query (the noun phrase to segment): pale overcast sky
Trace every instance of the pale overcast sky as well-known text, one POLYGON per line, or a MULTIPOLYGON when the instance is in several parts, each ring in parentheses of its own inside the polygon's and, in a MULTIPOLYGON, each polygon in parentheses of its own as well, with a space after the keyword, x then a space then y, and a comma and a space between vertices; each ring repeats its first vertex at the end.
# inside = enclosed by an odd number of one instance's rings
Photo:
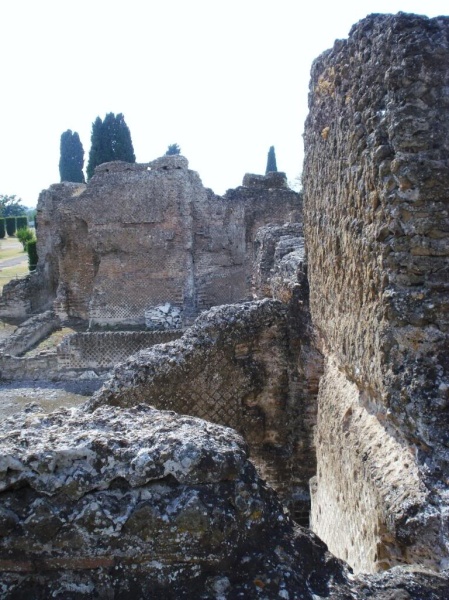
POLYGON ((240 185, 245 172, 264 173, 269 146, 275 145, 278 167, 292 180, 300 173, 302 166, 302 131, 306 115, 310 66, 313 59, 332 45, 335 39, 346 37, 353 24, 370 13, 413 12, 430 16, 449 14, 449 0, 378 0, 302 2, 298 0, 131 0, 120 2, 112 0, 3 0, 0 5, 0 72, 1 94, 0 194, 16 194, 30 207, 35 205, 40 191, 59 180, 59 147, 61 133, 68 129, 79 132, 87 162, 92 121, 108 112, 123 113, 131 132, 137 161, 146 162, 164 154, 169 144, 178 142, 192 169, 199 172, 204 184, 218 193, 240 185))

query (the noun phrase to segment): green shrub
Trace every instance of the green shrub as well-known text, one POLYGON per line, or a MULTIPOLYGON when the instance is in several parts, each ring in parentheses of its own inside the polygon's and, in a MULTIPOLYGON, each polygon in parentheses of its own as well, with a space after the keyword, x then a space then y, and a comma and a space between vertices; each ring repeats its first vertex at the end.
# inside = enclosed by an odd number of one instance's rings
POLYGON ((37 243, 35 239, 32 240, 27 243, 28 262, 29 264, 29 270, 33 272, 36 268, 38 262, 38 258, 36 244, 37 243))
POLYGON ((16 235, 18 239, 22 244, 24 251, 27 249, 27 246, 29 242, 35 239, 34 233, 31 229, 27 227, 25 227, 17 229, 16 235))
POLYGON ((16 219, 16 226, 17 230, 25 228, 29 227, 28 226, 28 219, 26 215, 21 215, 23 216, 17 216, 16 219))
POLYGON ((6 231, 8 235, 9 236, 14 236, 14 235, 16 231, 16 219, 15 215, 10 217, 6 217, 5 219, 6 225, 6 231))
POLYGON ((5 224, 5 220, 4 218, 0 218, 0 239, 1 239, 5 238, 6 232, 5 224))

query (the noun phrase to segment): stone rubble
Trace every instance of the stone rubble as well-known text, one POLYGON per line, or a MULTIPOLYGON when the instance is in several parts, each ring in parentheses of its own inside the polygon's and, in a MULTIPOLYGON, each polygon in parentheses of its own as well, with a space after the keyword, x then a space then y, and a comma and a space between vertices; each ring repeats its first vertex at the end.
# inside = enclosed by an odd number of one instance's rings
POLYGON ((3 599, 29 598, 146 598, 158 596, 165 598, 316 598, 326 593, 334 578, 344 581, 345 567, 327 554, 325 546, 311 533, 296 530, 272 491, 258 477, 247 457, 246 443, 233 430, 193 418, 142 406, 123 409, 104 406, 91 413, 81 409, 61 409, 49 415, 41 413, 36 405, 2 423, 0 429, 1 534, 0 561, 0 591, 3 599))

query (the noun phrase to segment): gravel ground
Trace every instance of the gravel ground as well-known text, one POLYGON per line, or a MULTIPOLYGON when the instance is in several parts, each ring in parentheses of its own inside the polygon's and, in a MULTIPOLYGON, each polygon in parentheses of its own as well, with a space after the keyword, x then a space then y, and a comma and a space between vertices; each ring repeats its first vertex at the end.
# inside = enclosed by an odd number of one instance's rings
POLYGON ((43 412, 50 412, 55 409, 63 406, 70 407, 79 405, 86 401, 102 384, 102 381, 88 381, 53 382, 27 381, 4 383, 0 383, 0 417, 7 417, 23 409, 27 404, 36 403, 42 407, 43 412))

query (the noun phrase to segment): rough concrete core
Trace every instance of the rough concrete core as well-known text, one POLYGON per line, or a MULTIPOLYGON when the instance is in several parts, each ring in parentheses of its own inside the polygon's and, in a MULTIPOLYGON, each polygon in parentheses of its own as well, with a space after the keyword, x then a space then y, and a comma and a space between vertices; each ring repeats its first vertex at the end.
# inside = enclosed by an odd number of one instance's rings
POLYGON ((345 584, 345 567, 327 555, 325 546, 311 534, 296 531, 272 492, 257 476, 247 457, 245 442, 234 431, 198 419, 155 410, 146 405, 127 409, 103 407, 90 414, 78 409, 56 411, 50 415, 41 414, 37 408, 2 422, 0 437, 0 516, 2 543, 0 548, 1 594, 4 599, 32 598, 42 600, 49 597, 122 599, 158 597, 172 599, 239 597, 260 598, 260 589, 270 598, 302 597, 310 600, 327 592, 335 577, 345 584), (265 559, 261 563, 260 554, 262 547, 265 559), (321 565, 320 573, 315 573, 317 564, 321 565))
POLYGON ((299 372, 302 365, 301 344, 289 335, 289 319, 287 307, 278 301, 266 299, 258 302, 217 307, 201 315, 179 340, 142 351, 117 367, 112 377, 90 403, 93 408, 106 404, 123 407, 146 403, 161 409, 168 409, 202 418, 212 422, 232 427, 241 433, 250 447, 251 457, 257 466, 261 475, 278 491, 297 519, 308 524, 309 501, 308 481, 315 472, 315 457, 312 445, 312 432, 315 421, 314 396, 310 397, 307 376, 299 372))
MULTIPOLYGON (((177 340, 145 349, 123 362, 98 394, 83 407, 44 415, 36 405, 0 424, 0 592, 4 598, 93 597, 123 599, 155 596, 168 599, 299 598, 448 600, 447 568, 449 564, 448 420, 449 142, 449 18, 430 19, 401 14, 368 17, 313 64, 306 135, 304 227, 300 219, 301 198, 286 187, 284 174, 246 175, 243 186, 220 198, 204 188, 184 157, 163 157, 147 164, 110 163, 99 167, 90 185, 58 184, 42 194, 39 205, 41 261, 36 275, 6 287, 0 310, 14 318, 52 307, 63 320, 69 316, 85 323, 150 330, 77 332, 50 357, 2 356, 1 375, 22 365, 41 371, 60 361, 98 369, 102 358, 109 364, 135 344, 173 335, 177 340), (248 449, 261 474, 298 513, 308 510, 307 482, 311 478, 311 525, 335 555, 347 561, 358 573, 354 578, 313 533, 296 528, 271 490, 261 481, 248 458, 248 449), (221 304, 250 297, 256 301, 227 305, 221 304), (148 404, 186 414, 157 410, 148 404), (194 325, 178 337, 199 313, 194 325)), ((14 353, 26 352, 40 334, 57 326, 54 312, 34 317, 2 345, 14 353)))
POLYGON ((7 285, 0 305, 0 316, 23 316, 52 307, 62 319, 77 318, 93 326, 114 327, 181 328, 191 324, 197 315, 213 306, 250 299, 253 244, 258 228, 269 223, 278 224, 301 218, 301 196, 287 187, 284 174, 245 177, 245 181, 257 178, 257 185, 243 186, 221 197, 204 188, 197 173, 188 169, 188 160, 181 156, 164 156, 148 164, 136 165, 121 162, 101 164, 87 186, 67 183, 54 185, 40 195, 37 210, 39 262, 36 273, 23 282, 7 285), (169 323, 161 322, 160 315, 168 305, 169 323))
POLYGON ((449 374, 448 347, 449 223, 448 196, 449 182, 449 17, 432 19, 403 14, 394 16, 372 15, 354 26, 348 40, 339 41, 313 63, 305 137, 306 155, 304 169, 305 206, 304 225, 308 258, 311 315, 325 358, 325 374, 319 394, 316 440, 318 463, 312 506, 312 526, 334 552, 358 569, 380 570, 401 563, 416 563, 438 569, 448 565, 447 509, 449 374))

